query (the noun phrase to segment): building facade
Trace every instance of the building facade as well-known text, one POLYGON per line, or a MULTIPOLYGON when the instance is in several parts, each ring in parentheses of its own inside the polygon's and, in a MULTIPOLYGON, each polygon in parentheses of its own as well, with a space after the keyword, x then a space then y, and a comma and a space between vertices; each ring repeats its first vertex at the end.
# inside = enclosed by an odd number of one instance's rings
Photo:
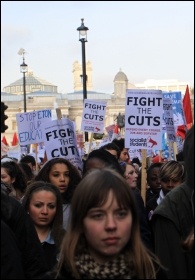
MULTIPOLYGON (((33 72, 29 71, 26 75, 26 101, 27 113, 36 110, 60 108, 63 117, 67 117, 76 123, 76 129, 79 133, 81 125, 83 109, 82 72, 82 68, 78 61, 73 62, 73 87, 74 91, 70 93, 58 93, 57 86, 38 77, 34 76, 33 72)), ((113 81, 113 93, 111 94, 93 91, 92 74, 92 65, 90 61, 86 62, 87 84, 87 98, 93 100, 106 101, 107 105, 105 121, 105 127, 114 123, 118 113, 124 114, 125 110, 125 97, 127 89, 159 89, 166 92, 177 91, 181 91, 184 95, 188 82, 180 82, 176 80, 148 80, 141 84, 131 84, 128 80, 127 76, 121 69, 116 74, 113 81)), ((9 126, 5 133, 0 134, 2 138, 5 134, 7 140, 10 145, 15 131, 17 133, 16 114, 25 112, 24 111, 23 78, 18 80, 5 87, 1 93, 1 101, 5 103, 8 107, 6 114, 8 117, 5 124, 9 126)), ((191 95, 192 111, 194 107, 194 97, 192 93, 191 95)))

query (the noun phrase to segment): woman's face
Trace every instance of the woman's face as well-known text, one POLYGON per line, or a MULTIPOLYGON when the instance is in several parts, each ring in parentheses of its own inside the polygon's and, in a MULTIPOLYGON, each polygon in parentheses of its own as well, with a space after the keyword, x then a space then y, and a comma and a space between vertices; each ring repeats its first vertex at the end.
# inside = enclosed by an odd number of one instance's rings
POLYGON ((83 229, 90 253, 95 260, 99 263, 102 264, 110 260, 121 252, 128 242, 130 238, 131 234, 132 222, 132 215, 129 209, 122 209, 118 207, 117 201, 112 191, 109 192, 108 198, 106 202, 103 206, 91 208, 84 219, 83 224, 83 229))
POLYGON ((57 163, 53 165, 49 173, 49 179, 50 183, 54 184, 57 188, 58 187, 61 193, 65 193, 68 187, 70 180, 69 173, 69 169, 67 165, 63 163, 57 163))
POLYGON ((126 167, 124 175, 126 179, 127 182, 131 188, 135 189, 137 186, 137 181, 138 175, 134 167, 128 164, 126 164, 126 167))
POLYGON ((129 155, 128 150, 129 149, 125 148, 121 151, 120 155, 119 160, 120 161, 128 162, 129 160, 129 155))
POLYGON ((164 194, 165 195, 174 188, 177 187, 182 184, 182 180, 180 178, 178 179, 172 179, 168 180, 164 181, 166 180, 161 180, 161 187, 164 194))
POLYGON ((1 167, 1 180, 6 183, 10 185, 11 185, 15 182, 15 178, 11 178, 11 177, 8 173, 6 168, 1 167))
POLYGON ((53 220, 55 216, 56 212, 56 208, 57 200, 55 195, 51 191, 41 190, 40 191, 34 192, 30 201, 29 205, 29 209, 28 209, 30 217, 31 217, 36 227, 49 227, 53 220))

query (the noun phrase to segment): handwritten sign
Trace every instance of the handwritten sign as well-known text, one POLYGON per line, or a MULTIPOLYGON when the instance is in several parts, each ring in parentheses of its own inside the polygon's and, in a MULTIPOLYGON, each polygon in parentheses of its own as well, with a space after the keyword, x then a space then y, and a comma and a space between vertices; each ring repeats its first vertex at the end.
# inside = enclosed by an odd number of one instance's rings
POLYGON ((157 149, 161 149, 162 141, 162 121, 163 107, 162 94, 161 90, 140 90, 138 89, 132 90, 128 89, 126 94, 125 115, 125 147, 133 149, 150 149, 154 147, 157 149))
POLYGON ((84 101, 84 108, 82 118, 81 130, 83 131, 97 133, 103 133, 104 131, 104 122, 106 110, 106 102, 99 102, 86 99, 84 101))
POLYGON ((181 92, 167 92, 169 93, 163 92, 163 98, 170 98, 172 101, 173 116, 174 122, 174 126, 176 127, 180 125, 184 125, 185 123, 184 118, 184 114, 182 106, 182 99, 181 92))
POLYGON ((43 132, 42 127, 43 123, 47 122, 52 119, 52 115, 51 110, 47 109, 48 110, 42 110, 29 112, 16 114, 16 118, 18 129, 18 137, 19 143, 20 145, 24 145, 36 143, 43 142, 42 133, 43 132))
POLYGON ((64 118, 60 120, 55 120, 45 123, 42 125, 43 131, 43 139, 45 146, 47 156, 48 160, 49 160, 56 157, 62 157, 67 159, 68 160, 80 170, 82 170, 82 161, 78 150, 77 145, 76 135, 74 127, 74 123, 70 120, 66 118, 64 118))

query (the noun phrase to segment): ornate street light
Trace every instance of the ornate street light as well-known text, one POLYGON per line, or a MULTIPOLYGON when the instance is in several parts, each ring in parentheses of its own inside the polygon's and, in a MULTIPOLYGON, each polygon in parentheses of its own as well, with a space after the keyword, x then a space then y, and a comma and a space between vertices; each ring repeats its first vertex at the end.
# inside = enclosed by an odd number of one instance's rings
MULTIPOLYGON (((81 26, 76 29, 79 31, 79 41, 81 42, 82 46, 82 72, 83 90, 83 103, 85 98, 86 100, 87 98, 87 84, 86 67, 85 49, 85 42, 87 42, 87 32, 89 29, 85 26, 84 25, 84 19, 81 19, 81 26)), ((88 132, 85 132, 85 141, 88 141, 88 132)))
POLYGON ((24 112, 26 112, 26 79, 25 75, 28 70, 28 66, 25 62, 25 58, 24 53, 25 55, 25 50, 21 48, 18 53, 19 55, 23 55, 23 62, 24 63, 20 64, 20 72, 23 73, 23 86, 24 102, 24 112))

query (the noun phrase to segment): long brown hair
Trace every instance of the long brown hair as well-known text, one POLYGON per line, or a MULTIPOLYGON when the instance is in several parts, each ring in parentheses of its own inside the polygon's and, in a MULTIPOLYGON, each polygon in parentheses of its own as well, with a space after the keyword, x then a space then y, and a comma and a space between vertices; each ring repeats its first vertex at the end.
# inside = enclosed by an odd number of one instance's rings
POLYGON ((51 192, 55 195, 56 199, 56 213, 52 222, 50 226, 51 230, 51 235, 53 238, 55 243, 58 248, 60 247, 63 236, 65 232, 63 228, 63 212, 62 199, 61 194, 58 188, 54 185, 53 184, 42 181, 35 181, 37 182, 30 183, 27 187, 25 194, 22 200, 22 204, 26 210, 28 212, 31 199, 32 199, 33 194, 42 190, 51 192))
POLYGON ((63 265, 64 265, 72 272, 75 277, 79 279, 79 274, 76 268, 74 258, 77 254, 79 249, 83 241, 84 247, 86 241, 83 235, 83 221, 90 209, 94 207, 103 205, 107 199, 110 190, 112 190, 119 206, 130 210, 132 215, 132 226, 130 239, 124 250, 128 252, 129 262, 133 262, 134 270, 137 278, 142 279, 151 279, 156 278, 156 274, 154 266, 154 262, 158 262, 156 257, 146 249, 141 240, 139 228, 139 222, 135 199, 133 194, 126 181, 120 174, 113 170, 108 168, 103 169, 94 169, 86 175, 78 185, 73 197, 71 207, 71 216, 70 223, 63 241, 60 254, 60 257, 57 269, 56 278, 58 276, 63 265))

